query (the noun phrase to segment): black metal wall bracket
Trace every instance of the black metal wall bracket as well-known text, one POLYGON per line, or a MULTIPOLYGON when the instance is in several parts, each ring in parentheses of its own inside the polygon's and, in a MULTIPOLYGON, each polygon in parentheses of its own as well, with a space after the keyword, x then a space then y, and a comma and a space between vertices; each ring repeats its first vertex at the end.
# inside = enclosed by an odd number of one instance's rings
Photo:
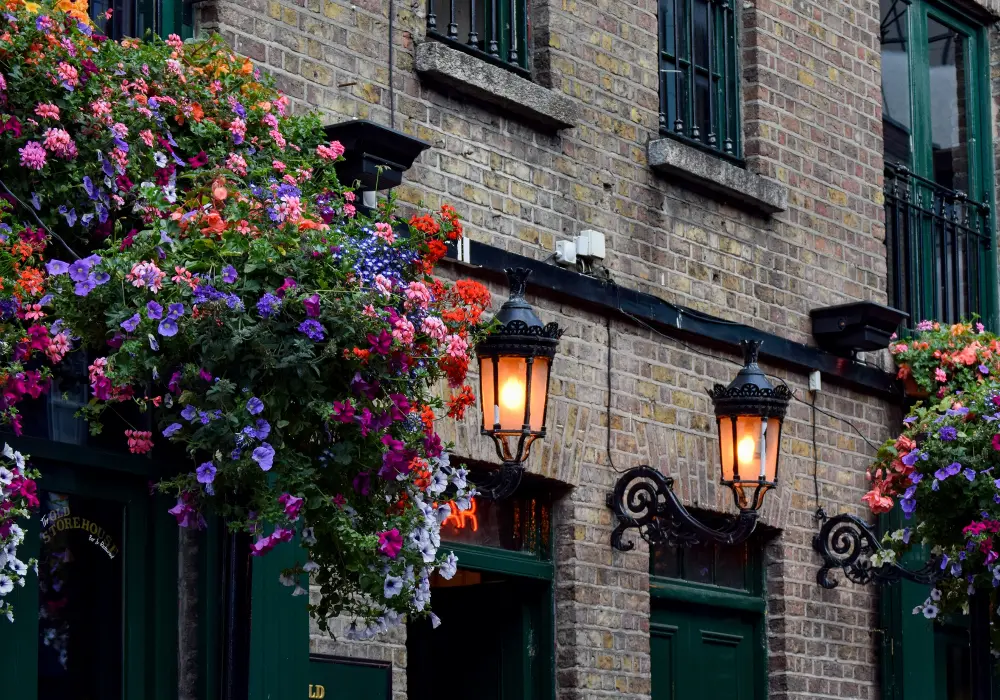
POLYGON ((839 582, 829 576, 831 569, 840 568, 848 580, 860 585, 890 583, 903 580, 929 585, 933 584, 943 576, 939 559, 932 559, 918 570, 910 570, 893 563, 888 563, 875 567, 870 560, 872 555, 885 549, 867 523, 852 514, 840 514, 827 520, 813 539, 813 549, 823 557, 824 563, 817 573, 817 581, 820 586, 827 589, 835 588, 839 582))
POLYGON ((721 529, 709 528, 687 510, 673 491, 673 480, 650 466, 643 465, 628 470, 619 479, 612 493, 607 494, 607 504, 618 518, 618 523, 611 535, 611 546, 621 551, 629 551, 635 548, 635 542, 626 542, 621 538, 630 529, 637 529, 639 535, 651 545, 665 544, 683 546, 710 541, 726 544, 737 544, 746 540, 753 533, 758 517, 757 511, 743 510, 721 529))

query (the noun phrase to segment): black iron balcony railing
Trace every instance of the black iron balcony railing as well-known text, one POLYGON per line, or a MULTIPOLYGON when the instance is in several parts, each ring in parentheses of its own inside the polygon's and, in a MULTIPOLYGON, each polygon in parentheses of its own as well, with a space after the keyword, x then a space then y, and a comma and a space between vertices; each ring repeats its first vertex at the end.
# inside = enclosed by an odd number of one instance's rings
POLYGON ((528 50, 528 0, 428 0, 427 32, 429 36, 530 78, 528 50))
POLYGON ((697 147, 713 151, 735 160, 741 157, 738 36, 736 21, 738 0, 659 0, 660 29, 660 107, 659 124, 661 133, 683 140, 697 147))
POLYGON ((989 269, 992 241, 990 208, 988 204, 973 201, 966 193, 945 188, 900 166, 885 167, 885 215, 890 304, 910 314, 910 324, 914 325, 923 318, 952 323, 975 314, 986 317, 990 310, 989 269))

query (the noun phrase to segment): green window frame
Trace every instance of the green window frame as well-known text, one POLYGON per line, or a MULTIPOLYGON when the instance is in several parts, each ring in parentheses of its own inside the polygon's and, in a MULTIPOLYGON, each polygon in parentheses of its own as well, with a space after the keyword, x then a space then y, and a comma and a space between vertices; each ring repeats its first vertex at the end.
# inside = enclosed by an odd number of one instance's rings
POLYGON ((766 587, 763 553, 764 533, 759 533, 745 543, 733 546, 709 544, 686 547, 652 546, 650 553, 650 580, 651 612, 650 630, 652 700, 687 700, 690 696, 714 700, 719 691, 729 700, 765 700, 768 692, 767 672, 766 587), (727 690, 713 690, 706 679, 718 679, 721 673, 734 671, 752 677, 752 684, 738 683, 738 696, 727 690), (718 652, 719 658, 711 656, 705 652, 718 652))
POLYGON ((529 49, 530 43, 529 0, 428 0, 427 11, 427 35, 450 46, 526 77, 531 78, 529 49))
MULTIPOLYGON (((123 546, 123 637, 125 644, 122 675, 122 698, 162 700, 177 696, 177 525, 167 511, 171 502, 162 494, 150 495, 147 484, 162 475, 161 464, 149 459, 28 437, 4 436, 4 442, 28 455, 41 472, 40 490, 63 491, 86 498, 97 498, 123 504, 125 538, 139 538, 123 546)), ((0 673, 19 680, 7 689, 4 700, 36 700, 37 686, 39 620, 37 614, 39 599, 38 579, 32 574, 25 587, 12 593, 16 617, 12 626, 4 620, 0 640, 0 673)), ((41 514, 37 514, 27 524, 24 555, 38 556, 41 514)))
POLYGON ((910 313, 910 326, 925 318, 951 323, 977 314, 992 328, 996 328, 998 314, 993 177, 990 73, 986 26, 975 17, 931 0, 880 0, 882 61, 883 123, 885 163, 884 198, 890 305, 910 313))
POLYGON ((740 110, 738 15, 737 0, 659 0, 659 96, 660 100, 659 127, 662 134, 681 140, 688 144, 720 155, 742 164, 742 144, 740 110))

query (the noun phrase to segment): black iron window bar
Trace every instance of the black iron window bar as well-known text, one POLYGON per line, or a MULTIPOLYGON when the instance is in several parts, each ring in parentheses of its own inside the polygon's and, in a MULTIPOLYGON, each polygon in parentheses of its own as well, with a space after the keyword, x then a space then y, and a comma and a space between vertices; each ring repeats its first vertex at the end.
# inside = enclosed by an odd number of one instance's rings
POLYGON ((677 138, 697 147, 719 153, 738 161, 741 156, 739 80, 738 73, 739 62, 736 0, 660 0, 661 33, 660 38, 660 105, 659 124, 661 133, 677 138))
POLYGON ((887 257, 893 306, 909 313, 911 325, 924 318, 933 318, 943 322, 954 323, 975 313, 984 313, 984 305, 990 296, 986 288, 992 241, 990 206, 970 199, 966 193, 946 188, 913 173, 904 166, 887 165, 885 169, 885 209, 887 257))
POLYGON ((447 43, 455 48, 472 54, 530 78, 528 59, 528 0, 428 0, 427 32, 430 37, 447 43))

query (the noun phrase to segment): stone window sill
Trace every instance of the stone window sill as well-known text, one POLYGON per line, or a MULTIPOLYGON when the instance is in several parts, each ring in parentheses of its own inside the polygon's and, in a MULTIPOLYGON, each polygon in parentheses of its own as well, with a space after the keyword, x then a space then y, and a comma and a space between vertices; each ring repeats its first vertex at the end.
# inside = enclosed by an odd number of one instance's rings
POLYGON ((785 186, 762 177, 713 155, 670 138, 662 138, 648 142, 648 159, 650 167, 656 172, 681 181, 722 201, 769 216, 786 210, 788 206, 788 192, 785 186))
POLYGON ((433 40, 427 40, 416 47, 415 70, 424 77, 450 87, 469 96, 500 106, 526 120, 547 129, 558 130, 575 126, 580 117, 580 108, 574 100, 558 92, 546 88, 509 71, 433 40))

